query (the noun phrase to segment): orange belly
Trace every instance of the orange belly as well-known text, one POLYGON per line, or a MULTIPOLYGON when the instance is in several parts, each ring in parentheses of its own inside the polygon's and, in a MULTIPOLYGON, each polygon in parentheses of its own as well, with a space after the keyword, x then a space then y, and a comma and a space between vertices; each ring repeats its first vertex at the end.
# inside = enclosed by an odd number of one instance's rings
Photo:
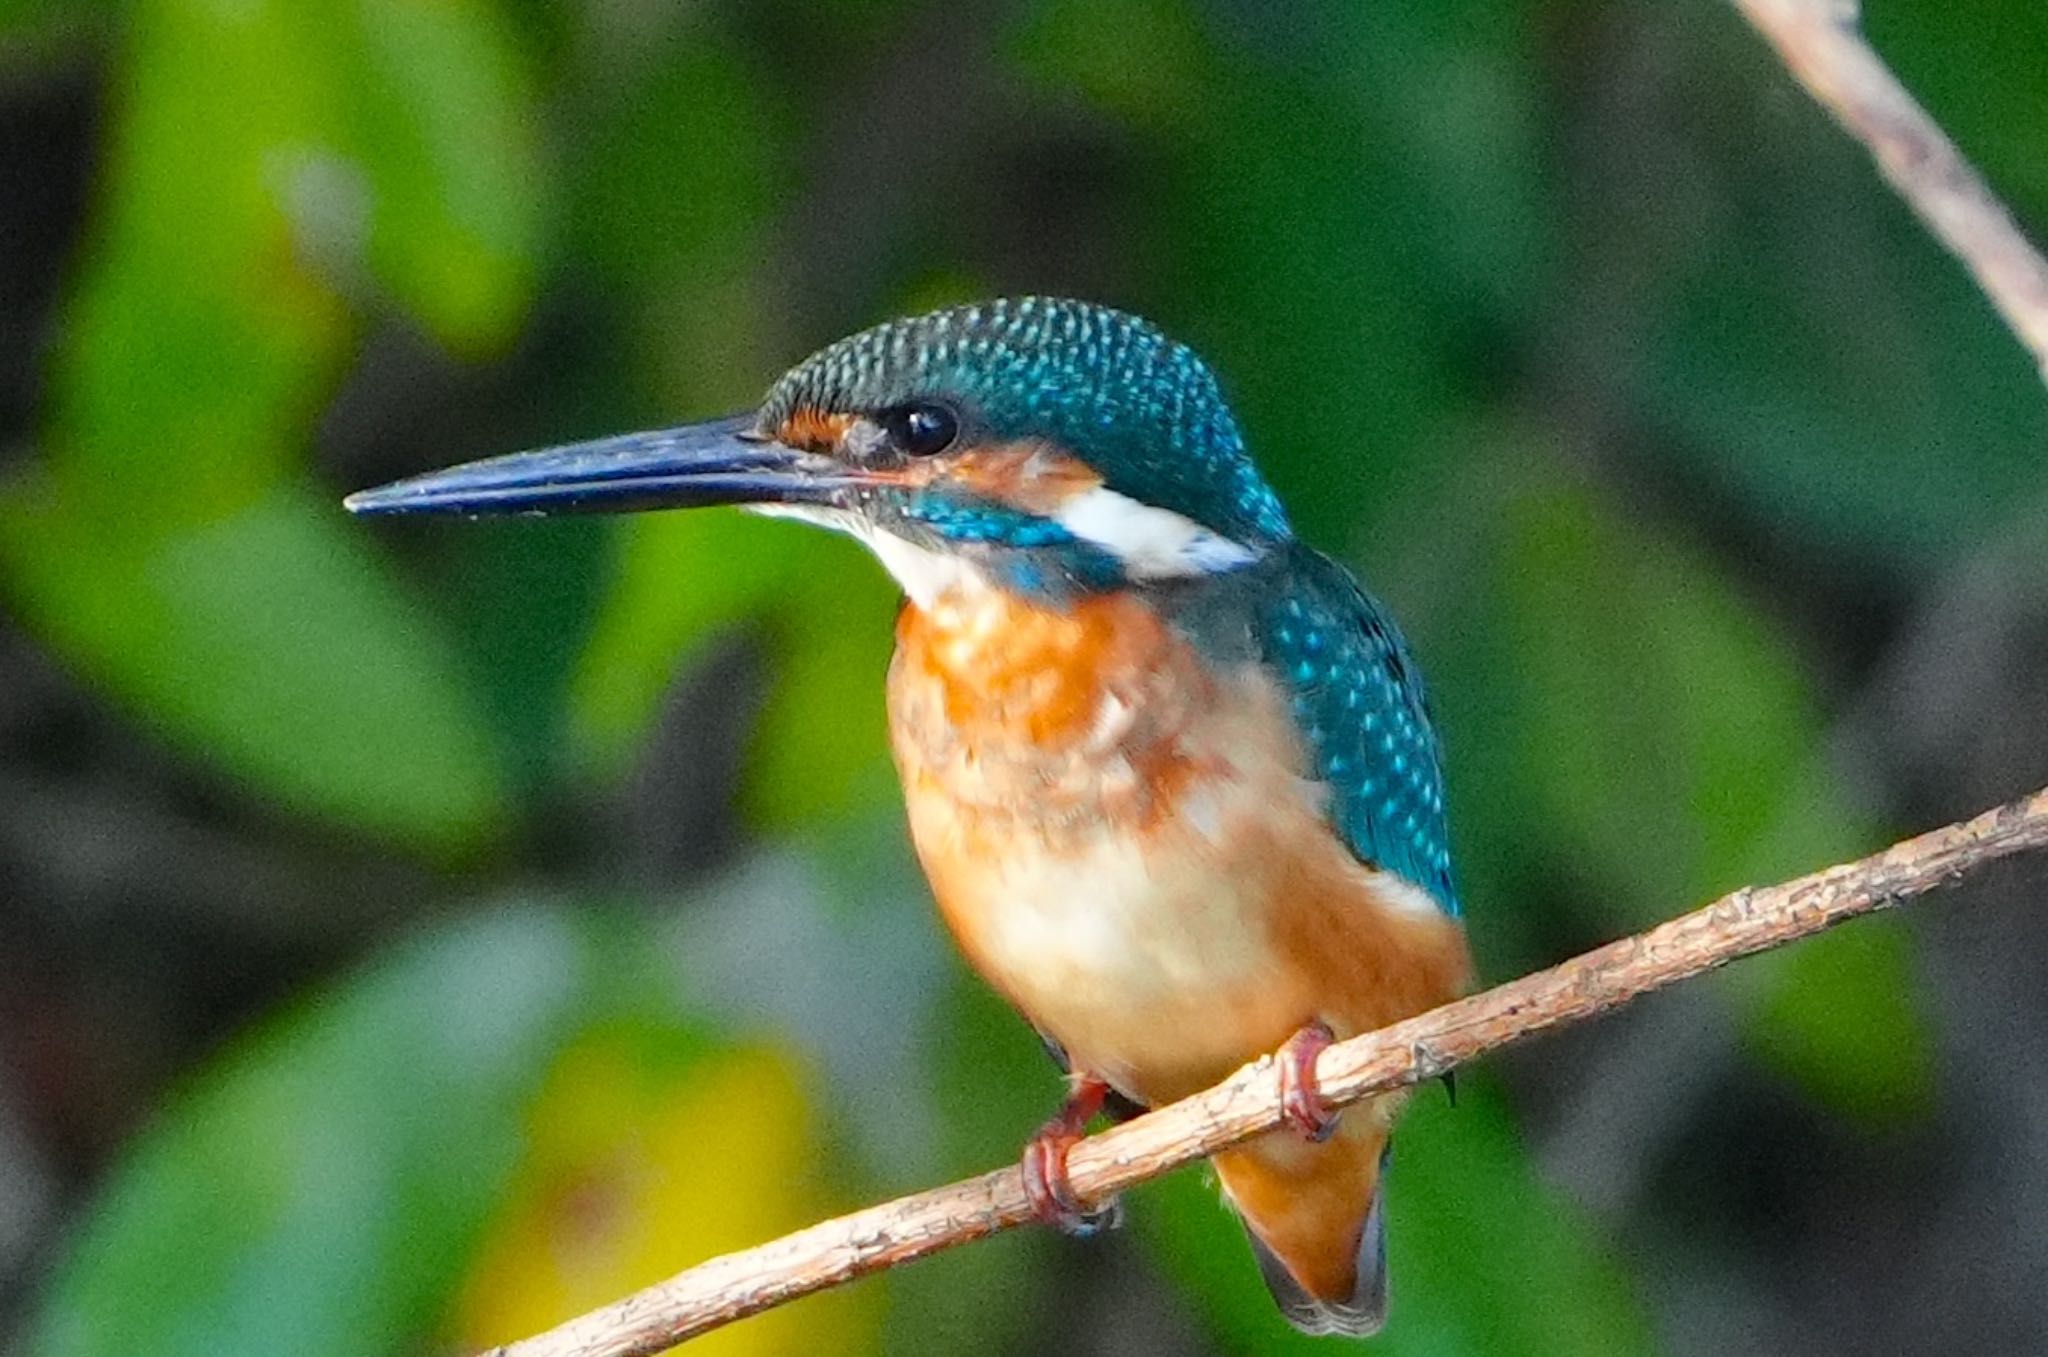
POLYGON ((946 922, 972 965, 1086 1071, 1145 1103, 1165 1102, 1200 1089, 1319 1018, 1341 1036, 1372 1029, 1450 999, 1467 983, 1468 961, 1461 929, 1415 887, 1358 862, 1326 823, 1323 786, 1304 777, 1305 755, 1276 684, 1255 664, 1214 672, 1143 602, 1122 596, 1085 600, 1066 612, 1037 608, 989 590, 904 610, 890 682, 891 729, 915 842, 946 922))

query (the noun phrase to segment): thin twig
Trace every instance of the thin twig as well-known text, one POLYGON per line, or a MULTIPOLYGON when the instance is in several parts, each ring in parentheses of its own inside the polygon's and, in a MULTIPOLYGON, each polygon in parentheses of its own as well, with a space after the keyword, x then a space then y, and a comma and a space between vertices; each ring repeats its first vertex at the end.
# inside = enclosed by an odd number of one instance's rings
MULTIPOLYGON (((1643 994, 1936 888, 1998 858, 2048 846, 2048 788, 2027 798, 1898 844, 1879 854, 1774 886, 1741 889, 1693 912, 1554 967, 1324 1050, 1317 1065, 1321 1089, 1337 1105, 1425 1080, 1542 1031, 1604 1014, 1643 994)), ((719 1257, 541 1335, 493 1351, 490 1357, 642 1357, 737 1319, 817 1291, 1027 1222, 1032 1215, 1017 1168, 1009 1168, 832 1219, 758 1247, 719 1257)), ((1068 1158, 1072 1183, 1084 1204, 1102 1204, 1120 1191, 1281 1124, 1281 1107, 1273 1065, 1261 1059, 1211 1089, 1080 1143, 1068 1158)))
POLYGON ((1945 133, 1918 104, 1862 37, 1856 0, 1732 0, 1751 24, 1773 45, 1794 77, 1872 154, 1887 179, 1940 240, 1966 266, 2048 381, 2048 263, 2026 238, 2004 206, 1945 133))

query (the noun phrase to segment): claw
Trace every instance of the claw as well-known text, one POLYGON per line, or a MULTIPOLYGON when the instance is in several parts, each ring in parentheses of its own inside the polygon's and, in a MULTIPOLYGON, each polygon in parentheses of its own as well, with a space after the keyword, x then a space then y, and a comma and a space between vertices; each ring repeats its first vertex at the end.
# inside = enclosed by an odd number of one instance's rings
POLYGON ((1020 1164, 1025 1190, 1037 1218, 1071 1236, 1084 1237, 1118 1226, 1122 1220, 1121 1203, 1113 1200, 1092 1213, 1083 1208, 1069 1181, 1066 1162, 1069 1148, 1084 1137, 1086 1125, 1101 1108, 1110 1089, 1102 1081, 1085 1077, 1078 1080, 1058 1113, 1025 1145, 1020 1164))
POLYGON ((1083 1137, 1059 1130, 1053 1122, 1025 1145, 1021 1165, 1025 1189, 1037 1219, 1072 1237, 1086 1237, 1116 1226, 1121 1221, 1121 1203, 1114 1201, 1094 1213, 1084 1209, 1074 1193, 1067 1175, 1066 1160, 1069 1148, 1083 1137))
POLYGON ((1285 1117, 1307 1140, 1320 1143, 1327 1140, 1336 1128, 1338 1115, 1321 1096, 1316 1073, 1316 1057, 1335 1040, 1331 1029, 1320 1021, 1313 1021, 1299 1029, 1278 1051, 1280 1091, 1285 1117))

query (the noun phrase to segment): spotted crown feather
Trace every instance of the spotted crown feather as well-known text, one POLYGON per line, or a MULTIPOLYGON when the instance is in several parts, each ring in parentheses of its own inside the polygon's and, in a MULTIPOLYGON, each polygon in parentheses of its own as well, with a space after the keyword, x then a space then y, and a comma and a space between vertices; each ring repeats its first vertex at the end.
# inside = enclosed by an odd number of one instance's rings
POLYGON ((1113 491, 1182 514, 1241 541, 1275 544, 1292 538, 1286 512, 1255 468, 1212 370, 1194 353, 1137 316, 1076 300, 1024 297, 952 308, 885 324, 838 341, 801 363, 774 385, 763 404, 763 422, 772 428, 802 411, 875 411, 919 400, 956 401, 973 434, 994 442, 1036 436, 1056 440, 1090 464, 1113 491))

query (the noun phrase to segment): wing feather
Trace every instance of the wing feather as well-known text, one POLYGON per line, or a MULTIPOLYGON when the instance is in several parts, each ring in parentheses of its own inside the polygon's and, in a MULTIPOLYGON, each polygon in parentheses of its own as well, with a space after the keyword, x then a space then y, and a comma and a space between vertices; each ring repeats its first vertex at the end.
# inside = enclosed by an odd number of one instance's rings
POLYGON ((1292 547, 1284 588, 1272 590, 1259 603, 1258 636, 1262 657, 1284 684, 1320 776, 1331 788, 1330 821, 1360 859, 1421 887, 1451 916, 1461 912, 1450 867, 1439 743, 1418 669, 1391 616, 1342 566, 1311 549, 1292 547))

